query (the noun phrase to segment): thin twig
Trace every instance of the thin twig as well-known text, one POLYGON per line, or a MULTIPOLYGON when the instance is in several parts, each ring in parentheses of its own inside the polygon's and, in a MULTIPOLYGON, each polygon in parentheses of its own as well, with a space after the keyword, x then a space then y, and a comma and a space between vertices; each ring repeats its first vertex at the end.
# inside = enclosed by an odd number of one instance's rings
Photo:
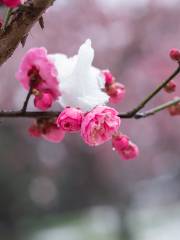
POLYGON ((165 80, 151 93, 136 107, 132 110, 130 112, 119 114, 120 117, 125 118, 133 118, 136 114, 138 112, 143 108, 144 108, 147 103, 155 96, 156 96, 158 92, 159 93, 161 89, 162 89, 174 78, 180 73, 180 66, 178 66, 178 68, 165 80))
POLYGON ((31 96, 32 92, 32 87, 30 87, 29 91, 25 100, 21 111, 24 112, 26 112, 29 100, 31 96))
POLYGON ((26 112, 20 111, 1 111, 0 114, 0 118, 52 118, 56 117, 61 113, 58 111, 50 111, 46 112, 42 111, 43 112, 33 111, 24 111, 26 112))
POLYGON ((168 108, 169 107, 174 105, 178 103, 180 103, 180 98, 177 98, 175 99, 163 104, 149 110, 141 113, 135 113, 137 114, 133 117, 136 119, 144 118, 155 114, 163 110, 168 108))

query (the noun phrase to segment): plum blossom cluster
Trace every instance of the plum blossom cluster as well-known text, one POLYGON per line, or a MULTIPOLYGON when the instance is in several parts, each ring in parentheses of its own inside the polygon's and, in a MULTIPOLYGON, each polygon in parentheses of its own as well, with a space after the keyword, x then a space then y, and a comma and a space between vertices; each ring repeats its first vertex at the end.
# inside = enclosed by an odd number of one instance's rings
POLYGON ((79 49, 78 54, 69 58, 63 54, 47 54, 46 48, 34 48, 29 50, 23 58, 16 76, 24 88, 34 96, 34 106, 39 109, 45 111, 49 109, 56 101, 63 109, 56 118, 45 117, 38 118, 29 129, 30 136, 41 137, 52 142, 58 143, 63 140, 64 136, 68 133, 74 133, 79 132, 84 142, 91 146, 98 146, 112 139, 112 146, 123 159, 132 159, 136 157, 139 151, 137 146, 131 142, 127 136, 123 135, 120 131, 121 121, 117 111, 113 108, 106 105, 108 102, 117 103, 121 101, 125 94, 125 86, 117 82, 109 70, 101 70, 93 66, 94 50, 91 46, 91 41, 88 39, 79 49))
POLYGON ((24 3, 26 1, 24 0, 0 0, 0 2, 6 6, 11 8, 15 8, 24 3))

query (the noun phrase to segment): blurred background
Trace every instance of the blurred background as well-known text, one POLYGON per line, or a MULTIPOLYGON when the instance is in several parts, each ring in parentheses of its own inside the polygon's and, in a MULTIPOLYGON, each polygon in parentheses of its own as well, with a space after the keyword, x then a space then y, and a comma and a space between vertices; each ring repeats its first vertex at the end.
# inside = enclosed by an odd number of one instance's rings
MULTIPOLYGON (((170 117, 166 110, 152 117, 141 120, 123 120, 122 131, 130 136, 140 149, 140 156, 134 161, 123 161, 112 149, 111 142, 96 148, 92 148, 84 144, 78 134, 67 135, 61 144, 53 144, 40 139, 31 138, 26 131, 33 120, 17 119, 1 120, 0 127, 0 240, 61 240, 167 240, 171 239, 179 240, 180 232, 180 128, 179 117, 170 117)), ((26 93, 14 77, 23 54, 30 48, 43 46, 47 48, 49 53, 61 52, 71 56, 77 53, 78 48, 87 38, 91 38, 95 53, 94 65, 102 69, 109 68, 120 82, 125 84, 127 92, 125 99, 121 104, 114 106, 120 111, 128 111, 135 106, 167 76, 176 68, 176 64, 169 59, 168 53, 170 48, 175 47, 180 48, 180 25, 179 20, 180 0, 138 0, 134 1, 126 0, 56 0, 54 6, 49 9, 44 17, 45 29, 42 31, 37 23, 30 33, 24 48, 19 46, 12 57, 0 68, 0 109, 17 110, 22 106, 26 93)), ((174 95, 162 92, 148 104, 148 108, 169 100, 174 95)), ((31 102, 28 109, 34 109, 31 102)), ((175 94, 180 94, 180 86, 175 94)))

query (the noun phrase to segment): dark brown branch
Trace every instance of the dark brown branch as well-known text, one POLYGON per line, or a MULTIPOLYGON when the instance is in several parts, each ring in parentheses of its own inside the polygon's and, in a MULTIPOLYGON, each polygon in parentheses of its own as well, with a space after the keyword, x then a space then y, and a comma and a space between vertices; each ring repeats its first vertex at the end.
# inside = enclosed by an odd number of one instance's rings
POLYGON ((24 5, 23 5, 21 9, 14 14, 13 18, 10 23, 6 28, 5 31, 1 30, 0 35, 0 65, 2 65, 7 59, 11 57, 17 47, 21 41, 29 32, 33 26, 39 19, 46 10, 48 8, 53 4, 54 0, 30 0, 24 5))
MULTIPOLYGON (((28 112, 22 109, 21 111, 1 111, 0 114, 0 118, 52 118, 57 117, 60 113, 61 112, 55 111, 42 112, 32 111, 28 111, 28 112)), ((180 103, 180 98, 176 98, 176 99, 170 101, 144 112, 136 113, 133 118, 137 119, 144 118, 155 114, 169 107, 178 103, 180 103)), ((121 113, 117 116, 123 116, 120 118, 131 118, 133 117, 124 117, 124 116, 123 112, 121 115, 121 113)), ((29 92, 30 94, 30 91, 29 92)))
POLYGON ((23 112, 27 112, 26 111, 28 104, 30 98, 32 93, 32 88, 31 86, 25 100, 21 111, 23 112))
POLYGON ((1 111, 0 114, 0 118, 53 118, 58 116, 60 112, 54 111, 43 112, 31 111, 26 112, 18 111, 1 111))

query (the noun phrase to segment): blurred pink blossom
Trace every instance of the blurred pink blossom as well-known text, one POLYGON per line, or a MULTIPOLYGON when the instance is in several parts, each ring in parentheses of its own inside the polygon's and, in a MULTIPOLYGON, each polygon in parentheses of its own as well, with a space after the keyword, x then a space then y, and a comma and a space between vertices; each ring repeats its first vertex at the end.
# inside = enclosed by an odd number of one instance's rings
POLYGON ((48 141, 55 143, 58 143, 62 141, 65 135, 65 133, 60 127, 56 125, 55 121, 51 119, 39 119, 29 128, 29 132, 31 136, 36 137, 41 137, 48 141))

